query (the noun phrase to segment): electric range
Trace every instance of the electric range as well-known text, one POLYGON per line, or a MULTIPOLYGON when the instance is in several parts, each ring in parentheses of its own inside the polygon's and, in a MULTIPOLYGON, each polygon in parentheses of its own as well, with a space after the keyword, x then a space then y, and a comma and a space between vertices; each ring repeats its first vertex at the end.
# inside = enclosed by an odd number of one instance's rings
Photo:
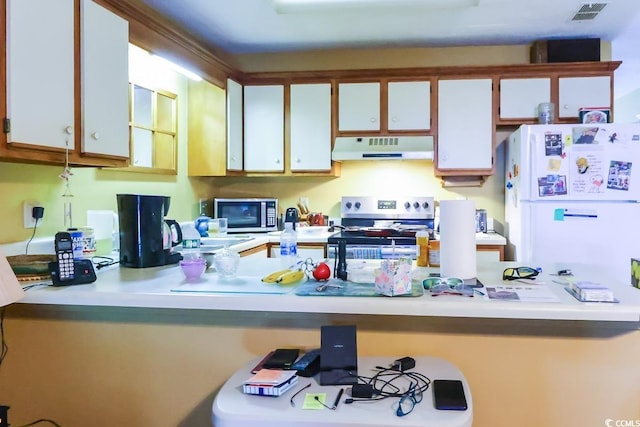
POLYGON ((422 196, 391 198, 384 198, 360 196, 344 196, 341 201, 341 231, 328 237, 328 250, 331 255, 336 255, 338 243, 342 241, 346 242, 347 258, 377 259, 386 258, 396 258, 402 256, 416 257, 416 246, 415 232, 421 229, 427 229, 433 237, 434 223, 434 197, 422 196))

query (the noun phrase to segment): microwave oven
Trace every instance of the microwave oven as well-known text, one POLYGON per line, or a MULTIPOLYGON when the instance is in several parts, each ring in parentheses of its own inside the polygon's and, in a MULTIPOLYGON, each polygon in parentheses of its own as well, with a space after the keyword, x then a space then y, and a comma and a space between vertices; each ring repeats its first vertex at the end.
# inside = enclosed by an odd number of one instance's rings
POLYGON ((278 223, 277 219, 278 209, 278 203, 277 199, 269 198, 215 198, 213 203, 214 207, 214 218, 227 218, 228 232, 232 233, 263 232, 274 231, 278 229, 278 223))

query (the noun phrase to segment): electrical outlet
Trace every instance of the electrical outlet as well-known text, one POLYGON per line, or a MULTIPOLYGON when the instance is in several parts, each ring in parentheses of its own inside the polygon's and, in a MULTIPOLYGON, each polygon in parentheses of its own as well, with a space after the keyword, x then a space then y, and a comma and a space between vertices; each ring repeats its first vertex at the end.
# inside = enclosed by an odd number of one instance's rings
MULTIPOLYGON (((38 206, 43 206, 37 202, 27 201, 23 202, 23 216, 24 228, 34 228, 36 225, 36 220, 33 216, 33 207, 38 206)), ((38 222, 41 224, 43 219, 38 222)))

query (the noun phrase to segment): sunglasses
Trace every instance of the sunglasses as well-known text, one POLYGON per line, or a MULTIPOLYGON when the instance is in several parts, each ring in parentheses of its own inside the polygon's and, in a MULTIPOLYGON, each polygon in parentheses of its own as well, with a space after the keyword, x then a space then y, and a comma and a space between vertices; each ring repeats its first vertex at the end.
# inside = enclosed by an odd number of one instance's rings
POLYGON ((539 270, 529 267, 517 267, 515 268, 506 268, 503 272, 503 280, 531 279, 533 279, 539 274, 539 270))
POLYGON ((423 287, 428 290, 429 290, 432 296, 445 295, 451 295, 474 296, 474 287, 464 283, 463 279, 455 278, 441 278, 435 277, 433 278, 427 278, 423 280, 423 287))

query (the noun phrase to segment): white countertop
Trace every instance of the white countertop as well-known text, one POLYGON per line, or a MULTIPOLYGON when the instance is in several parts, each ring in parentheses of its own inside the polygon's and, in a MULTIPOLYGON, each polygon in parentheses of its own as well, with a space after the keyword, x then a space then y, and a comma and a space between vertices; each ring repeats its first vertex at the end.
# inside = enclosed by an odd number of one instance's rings
MULTIPOLYGON (((563 285, 552 282, 553 277, 543 273, 539 277, 561 302, 538 303, 515 301, 498 301, 479 296, 473 298, 454 296, 433 297, 428 294, 418 297, 372 297, 296 296, 293 287, 284 290, 287 294, 233 293, 215 291, 220 283, 216 272, 205 272, 200 284, 213 290, 206 292, 175 292, 176 289, 189 290, 189 284, 185 284, 179 266, 167 266, 139 269, 111 267, 98 271, 98 279, 94 284, 63 287, 35 287, 27 291, 20 303, 35 304, 189 309, 273 312, 416 316, 424 316, 476 318, 528 319, 630 322, 633 328, 640 327, 640 289, 610 281, 596 271, 589 271, 588 266, 561 265, 553 266, 542 271, 554 272, 558 269, 570 267, 579 279, 595 281, 608 285, 620 303, 581 303, 566 292, 563 285)), ((276 286, 262 284, 259 279, 269 273, 281 269, 279 259, 241 258, 239 270, 242 280, 250 286, 276 286)), ((502 262, 478 265, 478 277, 486 286, 506 284, 501 279, 502 269, 515 264, 502 262)), ((426 275, 436 269, 416 268, 414 274, 426 275)))

